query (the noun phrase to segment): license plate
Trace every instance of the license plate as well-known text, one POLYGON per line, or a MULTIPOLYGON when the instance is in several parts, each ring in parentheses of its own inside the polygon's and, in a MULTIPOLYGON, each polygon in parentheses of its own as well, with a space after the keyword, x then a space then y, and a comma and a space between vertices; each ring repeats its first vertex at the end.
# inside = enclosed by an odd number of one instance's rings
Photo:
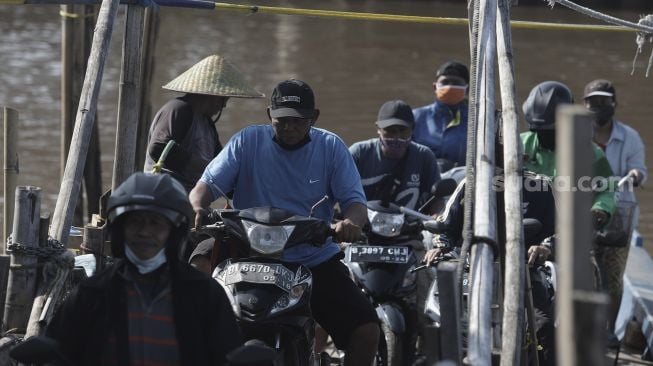
POLYGON ((373 246, 353 245, 348 247, 348 260, 352 262, 367 262, 390 263, 394 263, 401 264, 408 263, 409 257, 409 247, 405 246, 373 246))
POLYGON ((294 278, 294 273, 281 264, 269 264, 242 262, 239 262, 230 265, 224 269, 225 273, 224 281, 226 285, 230 285, 242 282, 266 284, 272 284, 277 286, 288 293, 291 290, 294 278))

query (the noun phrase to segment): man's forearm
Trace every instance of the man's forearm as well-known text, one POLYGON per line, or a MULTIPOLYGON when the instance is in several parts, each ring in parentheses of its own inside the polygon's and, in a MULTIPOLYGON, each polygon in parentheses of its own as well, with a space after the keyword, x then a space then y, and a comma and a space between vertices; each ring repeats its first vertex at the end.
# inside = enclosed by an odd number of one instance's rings
POLYGON ((344 219, 349 219, 353 223, 358 226, 362 228, 367 222, 367 209, 365 205, 356 202, 349 205, 343 216, 344 216, 344 219))
POLYGON ((208 209, 208 208, 213 200, 213 195, 209 186, 205 183, 201 181, 198 181, 194 188, 190 191, 189 198, 190 202, 194 210, 197 211, 200 209, 208 209))

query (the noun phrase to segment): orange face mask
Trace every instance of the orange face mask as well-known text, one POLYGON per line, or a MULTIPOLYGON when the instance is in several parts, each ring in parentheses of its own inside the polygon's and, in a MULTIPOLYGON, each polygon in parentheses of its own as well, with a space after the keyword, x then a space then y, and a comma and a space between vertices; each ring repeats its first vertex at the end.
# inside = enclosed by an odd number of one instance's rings
POLYGON ((466 85, 442 85, 436 84, 436 95, 437 99, 444 103, 448 105, 455 105, 461 102, 465 98, 467 87, 466 85))

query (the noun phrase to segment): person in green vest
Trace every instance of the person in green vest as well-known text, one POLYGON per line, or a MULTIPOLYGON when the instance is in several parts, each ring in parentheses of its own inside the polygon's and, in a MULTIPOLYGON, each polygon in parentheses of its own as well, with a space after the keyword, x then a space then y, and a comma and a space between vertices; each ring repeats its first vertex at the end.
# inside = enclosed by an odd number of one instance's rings
MULTIPOLYGON (((546 81, 539 84, 532 89, 522 108, 529 128, 529 132, 521 133, 521 139, 524 150, 524 168, 528 170, 554 178, 558 178, 555 156, 555 112, 557 107, 562 104, 573 104, 573 98, 570 89, 564 84, 554 81, 546 81)), ((610 177, 614 175, 609 163, 602 149, 592 142, 594 155, 593 170, 593 177, 578 182, 578 189, 586 187, 591 183, 599 182, 591 188, 594 192, 594 199, 591 211, 595 228, 601 228, 607 223, 615 210, 614 192, 608 183, 610 177)))

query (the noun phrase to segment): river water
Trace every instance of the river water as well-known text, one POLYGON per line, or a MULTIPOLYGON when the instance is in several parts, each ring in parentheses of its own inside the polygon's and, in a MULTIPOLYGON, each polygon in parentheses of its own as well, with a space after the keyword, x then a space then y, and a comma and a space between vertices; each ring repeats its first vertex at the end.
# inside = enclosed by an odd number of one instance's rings
MULTIPOLYGON (((415 107, 432 102, 432 77, 437 66, 449 59, 469 60, 468 32, 466 26, 414 24, 314 18, 299 16, 237 13, 225 11, 162 8, 154 74, 155 89, 151 102, 155 110, 176 94, 158 88, 210 53, 219 53, 238 66, 256 88, 268 95, 277 82, 292 77, 305 80, 313 87, 321 114, 317 125, 339 134, 347 144, 376 135, 374 123, 379 106, 386 100, 402 99, 415 107)), ((41 5, 17 6, 1 5, 0 11, 0 105, 16 108, 20 113, 20 184, 40 186, 44 191, 43 210, 52 212, 60 186, 60 120, 60 56, 61 28, 58 6, 41 5)), ((631 76, 632 61, 636 50, 635 33, 514 29, 513 36, 518 99, 521 104, 534 84, 546 80, 558 80, 568 84, 579 101, 585 83, 596 78, 610 78, 616 85, 619 103, 617 117, 638 130, 645 142, 652 141, 653 77, 643 77, 652 45, 648 44, 636 65, 635 74, 631 76)), ((426 16, 467 17, 465 1, 449 2, 405 0, 397 1, 293 0, 256 3, 277 6, 426 16)), ((98 110, 102 156, 103 187, 109 189, 113 160, 124 12, 121 8, 117 21, 101 90, 98 110)), ((250 123, 266 122, 266 100, 231 100, 218 125, 224 143, 236 131, 250 123)), ((558 6, 552 9, 541 0, 533 5, 514 8, 512 19, 567 23, 597 23, 591 19, 558 6)), ((642 207, 640 227, 646 239, 653 239, 653 193, 647 186, 637 193, 642 207)), ((610 14, 634 22, 647 10, 633 3, 629 9, 609 10, 610 14)), ((649 149, 646 160, 653 163, 653 152, 649 149)))

